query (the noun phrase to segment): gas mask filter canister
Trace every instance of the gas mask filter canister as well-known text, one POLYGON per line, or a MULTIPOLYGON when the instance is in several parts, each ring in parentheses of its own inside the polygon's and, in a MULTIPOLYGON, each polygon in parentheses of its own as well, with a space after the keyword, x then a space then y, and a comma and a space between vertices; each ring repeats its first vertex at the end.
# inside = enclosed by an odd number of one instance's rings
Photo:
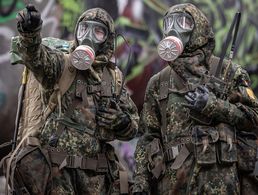
POLYGON ((158 53, 161 58, 166 61, 173 61, 182 53, 184 48, 183 45, 182 41, 178 38, 174 36, 169 36, 160 41, 160 42, 158 46, 158 53))
POLYGON ((86 45, 80 45, 72 52, 71 57, 71 62, 73 66, 79 70, 87 70, 91 65, 94 62, 95 58, 95 52, 90 46, 86 45))

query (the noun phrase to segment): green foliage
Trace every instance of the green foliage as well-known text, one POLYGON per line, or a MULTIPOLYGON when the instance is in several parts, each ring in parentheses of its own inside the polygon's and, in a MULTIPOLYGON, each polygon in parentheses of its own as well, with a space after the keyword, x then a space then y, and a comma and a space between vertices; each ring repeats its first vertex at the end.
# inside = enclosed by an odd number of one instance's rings
MULTIPOLYGON (((20 10, 24 8, 25 7, 25 3, 24 5, 23 1, 17 1, 16 5, 15 6, 15 10, 13 10, 12 11, 9 15, 4 17, 0 15, 0 24, 3 23, 5 23, 11 20, 14 20, 16 17, 17 12, 16 10, 20 10)), ((4 8, 9 7, 11 5, 12 1, 8 0, 0 0, 2 1, 1 4, 3 7, 4 8)))
POLYGON ((84 2, 83 0, 68 0, 70 1, 64 0, 59 0, 59 4, 62 6, 63 10, 63 15, 61 23, 61 26, 66 27, 68 31, 72 33, 74 30, 76 23, 77 20, 80 15, 85 11, 85 7, 84 2))

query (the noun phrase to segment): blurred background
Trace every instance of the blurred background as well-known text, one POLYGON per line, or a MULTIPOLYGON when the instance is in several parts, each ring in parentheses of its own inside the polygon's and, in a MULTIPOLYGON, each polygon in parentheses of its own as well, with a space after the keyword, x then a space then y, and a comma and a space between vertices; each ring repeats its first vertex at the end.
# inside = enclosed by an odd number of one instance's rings
MULTIPOLYGON (((90 8, 97 7, 102 7, 108 11, 115 21, 117 34, 122 34, 130 45, 131 50, 120 35, 117 39, 116 55, 118 66, 125 71, 126 84, 136 105, 141 112, 143 101, 146 85, 150 77, 162 69, 166 63, 158 57, 156 50, 156 46, 162 38, 161 30, 162 22, 162 17, 166 9, 174 4, 186 2, 192 3, 202 10, 209 19, 213 27, 216 37, 216 43, 215 54, 220 55, 221 48, 230 26, 236 11, 241 11, 242 15, 236 46, 236 55, 233 62, 240 64, 246 68, 250 74, 254 91, 258 96, 258 19, 258 0, 194 0, 190 1, 180 0, 96 0, 50 0, 46 1, 40 0, 27 1, 17 0, 0 0, 0 144, 12 140, 17 102, 17 95, 19 86, 21 82, 21 73, 23 69, 22 65, 11 66, 9 56, 10 45, 12 37, 18 35, 15 18, 17 11, 22 9, 26 6, 25 3, 33 3, 40 12, 43 20, 43 26, 42 31, 43 37, 54 37, 69 40, 73 40, 73 32, 77 19, 81 13, 90 8), (127 62, 130 50, 131 52, 131 57, 128 64, 127 62)), ((129 142, 114 142, 118 155, 130 172, 134 171, 134 165, 133 154, 137 138, 129 142)), ((0 149, 0 159, 10 151, 10 148, 0 149)), ((3 186, 0 182, 0 188, 3 186)))

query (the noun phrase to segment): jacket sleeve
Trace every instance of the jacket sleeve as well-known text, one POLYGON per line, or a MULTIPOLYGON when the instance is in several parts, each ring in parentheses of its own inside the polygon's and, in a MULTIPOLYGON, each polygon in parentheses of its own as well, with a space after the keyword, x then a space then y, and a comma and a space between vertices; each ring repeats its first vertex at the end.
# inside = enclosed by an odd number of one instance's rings
POLYGON ((229 97, 226 101, 219 98, 212 94, 211 94, 205 107, 202 112, 207 115, 211 117, 217 121, 228 123, 234 126, 239 130, 250 131, 258 134, 258 102, 250 86, 250 79, 246 71, 239 67, 237 69, 233 80, 234 86, 229 95, 229 97))
POLYGON ((139 140, 135 151, 136 169, 134 174, 135 180, 133 187, 133 192, 150 192, 150 188, 151 188, 150 184, 151 174, 148 169, 148 154, 146 150, 148 144, 155 138, 161 139, 160 120, 161 119, 160 114, 157 88, 154 81, 157 76, 156 74, 149 82, 146 90, 144 103, 143 108, 140 119, 139 127, 140 131, 144 133, 142 137, 139 140))
POLYGON ((40 31, 34 32, 24 32, 20 31, 19 40, 17 46, 18 50, 21 55, 22 60, 27 68, 32 71, 37 80, 41 83, 44 88, 48 89, 52 89, 59 78, 61 74, 62 69, 64 62, 64 54, 60 51, 52 49, 42 44, 41 45, 42 40, 41 36, 40 31))
POLYGON ((122 140, 126 141, 127 140, 133 139, 136 135, 138 130, 138 126, 139 120, 138 110, 136 106, 130 97, 125 87, 123 87, 119 104, 120 109, 130 117, 130 124, 124 129, 119 131, 115 131, 115 135, 116 139, 122 140))

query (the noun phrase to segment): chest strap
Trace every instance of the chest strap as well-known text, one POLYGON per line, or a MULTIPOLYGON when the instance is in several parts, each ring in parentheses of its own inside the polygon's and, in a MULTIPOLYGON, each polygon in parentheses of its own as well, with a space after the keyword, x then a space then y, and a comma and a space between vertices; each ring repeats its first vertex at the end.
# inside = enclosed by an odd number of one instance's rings
POLYGON ((180 168, 183 164, 187 158, 193 151, 194 145, 190 143, 185 143, 187 144, 184 144, 173 146, 165 151, 164 154, 165 162, 168 163, 174 160, 174 161, 171 166, 172 169, 176 170, 180 168))
MULTIPOLYGON (((53 164, 57 164, 59 166, 59 170, 65 167, 70 168, 78 168, 86 170, 92 170, 99 173, 103 173, 108 172, 108 163, 105 153, 99 153, 96 158, 88 158, 84 156, 69 155, 64 151, 61 149, 53 147, 47 147, 46 149, 50 158, 51 163, 53 164)), ((27 145, 36 146, 40 146, 41 145, 39 139, 35 137, 29 137, 25 140, 27 145)))
POLYGON ((174 144, 166 149, 164 153, 165 161, 168 162, 175 159, 179 154, 183 146, 187 144, 190 151, 191 150, 192 150, 190 146, 191 144, 191 137, 184 137, 182 138, 177 138, 176 142, 174 142, 174 144))
POLYGON ((100 173, 104 173, 108 171, 108 168, 107 159, 104 153, 99 153, 97 156, 97 158, 88 158, 84 156, 68 155, 66 152, 62 151, 59 149, 51 147, 48 148, 48 153, 50 157, 51 163, 56 164, 59 166, 59 170, 60 170, 65 167, 68 168, 79 168, 85 170, 91 170, 100 173))
MULTIPOLYGON (((160 92, 159 97, 160 104, 161 122, 161 132, 162 138, 164 138, 167 126, 166 113, 167 99, 170 81, 170 77, 171 69, 168 65, 167 67, 163 69, 160 73, 160 84, 159 88, 160 92)), ((165 142, 167 141, 163 139, 165 142)))

